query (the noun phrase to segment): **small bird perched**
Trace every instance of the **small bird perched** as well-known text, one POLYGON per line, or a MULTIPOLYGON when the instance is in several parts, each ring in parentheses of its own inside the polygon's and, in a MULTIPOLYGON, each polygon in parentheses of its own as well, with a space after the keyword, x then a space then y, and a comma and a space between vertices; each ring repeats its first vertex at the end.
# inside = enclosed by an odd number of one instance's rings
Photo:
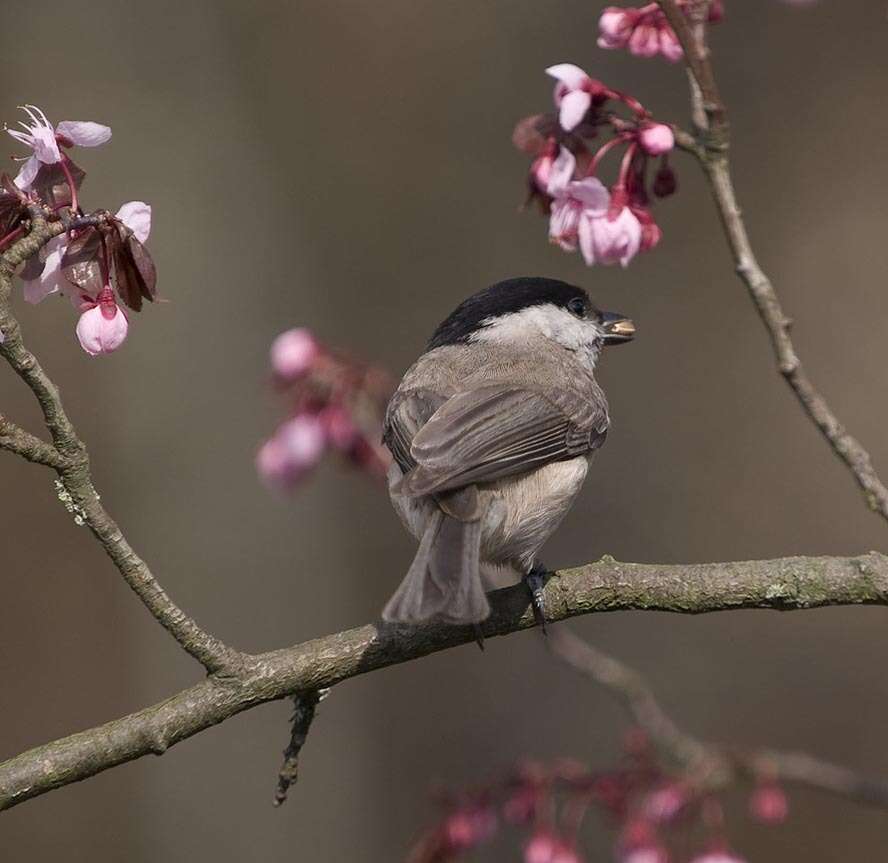
POLYGON ((564 517, 580 489, 593 453, 604 443, 609 423, 608 404, 593 375, 602 347, 632 339, 636 328, 624 315, 597 310, 583 289, 553 279, 526 277, 500 282, 466 299, 438 327, 423 354, 405 374, 386 411, 383 439, 395 459, 389 471, 389 490, 394 507, 420 546, 408 573, 382 612, 384 620, 413 623, 432 618, 456 624, 477 624, 488 617, 490 609, 482 580, 482 567, 511 567, 528 580, 537 616, 541 618, 542 569, 534 557, 564 517))

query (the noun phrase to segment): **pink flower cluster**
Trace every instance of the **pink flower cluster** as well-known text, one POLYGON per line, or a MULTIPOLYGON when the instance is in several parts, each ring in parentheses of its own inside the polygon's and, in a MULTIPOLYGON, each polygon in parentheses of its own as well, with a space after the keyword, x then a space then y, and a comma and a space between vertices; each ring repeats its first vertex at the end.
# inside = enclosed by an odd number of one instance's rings
POLYGON ((303 328, 294 328, 279 335, 272 344, 270 354, 274 383, 288 402, 288 417, 258 451, 255 462, 260 476, 270 487, 290 491, 309 475, 329 449, 339 453, 350 463, 376 478, 384 477, 389 464, 388 451, 380 444, 383 413, 392 389, 389 377, 376 368, 362 364, 334 352, 319 342, 311 332, 303 328))
MULTIPOLYGON (((657 3, 651 3, 641 7, 606 7, 600 16, 598 46, 605 49, 626 49, 635 56, 650 58, 659 54, 672 63, 682 59, 683 50, 674 31, 657 3)), ((722 20, 724 13, 722 0, 713 0, 708 10, 708 21, 713 23, 722 20)), ((686 9, 690 0, 679 0, 679 6, 686 9)))
MULTIPOLYGON (((140 311, 143 299, 154 300, 156 276, 153 263, 144 245, 151 230, 151 206, 138 200, 123 205, 114 216, 103 213, 102 217, 55 237, 25 264, 21 274, 26 302, 37 304, 53 293, 65 294, 81 314, 75 331, 82 349, 92 356, 115 351, 128 336, 129 318, 117 299, 134 311, 140 311)), ((81 215, 77 194, 85 175, 65 151, 73 146, 96 147, 111 140, 111 128, 91 121, 64 121, 53 127, 39 107, 28 105, 23 108, 30 122, 19 122, 20 129, 7 129, 8 134, 32 151, 12 183, 5 179, 0 197, 0 214, 5 232, 0 241, 0 250, 21 237, 29 204, 41 207, 49 220, 58 219, 64 210, 74 219, 81 215)))
MULTIPOLYGON (((579 825, 589 810, 595 808, 617 829, 616 859, 621 863, 746 863, 730 850, 724 833, 724 813, 715 796, 662 771, 644 734, 636 731, 627 736, 625 765, 612 771, 592 772, 574 761, 562 761, 552 765, 526 764, 504 781, 443 799, 447 815, 417 841, 410 854, 408 863, 441 863, 456 860, 491 840, 502 826, 510 825, 528 830, 523 853, 523 863, 581 863, 579 825), (703 845, 697 853, 676 853, 675 846, 687 847, 687 834, 693 826, 703 845)), ((766 823, 778 823, 786 818, 788 808, 782 791, 772 779, 763 779, 750 796, 751 815, 766 823)))
POLYGON ((657 246, 663 234, 651 211, 651 196, 666 197, 677 189, 676 177, 667 160, 675 142, 671 127, 653 120, 649 112, 634 98, 607 87, 573 64, 559 64, 546 70, 557 81, 553 95, 557 113, 525 118, 517 125, 513 139, 517 147, 534 157, 529 173, 530 194, 549 215, 549 239, 565 251, 580 251, 588 265, 628 264, 638 253, 657 246), (604 156, 619 148, 623 149, 616 180, 608 189, 597 175, 604 156), (612 135, 593 152, 589 144, 604 129, 612 135), (652 181, 648 179, 648 169, 651 159, 660 160, 652 181), (621 105, 630 111, 629 119, 619 116, 611 107, 621 105))

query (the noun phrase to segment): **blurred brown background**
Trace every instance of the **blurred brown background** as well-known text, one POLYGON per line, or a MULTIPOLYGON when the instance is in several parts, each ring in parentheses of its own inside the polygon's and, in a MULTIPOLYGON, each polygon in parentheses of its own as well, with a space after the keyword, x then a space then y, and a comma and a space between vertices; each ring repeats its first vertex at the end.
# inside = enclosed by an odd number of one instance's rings
MULTIPOLYGON (((866 510, 855 486, 776 376, 766 337, 732 269, 706 190, 686 157, 676 159, 682 192, 658 208, 665 242, 625 271, 587 268, 547 244, 543 219, 518 212, 526 162, 508 143, 514 120, 550 105, 544 66, 568 59, 645 101, 662 119, 684 121, 688 110, 682 69, 595 48, 598 5, 581 2, 114 2, 18 4, 0 33, 2 117, 11 122, 21 101, 37 103, 54 119, 95 119, 113 126, 114 142, 100 151, 80 151, 88 208, 142 198, 154 204, 153 250, 168 303, 142 313, 119 355, 91 360, 76 345, 69 305, 53 298, 34 310, 17 301, 28 341, 57 381, 91 450, 102 497, 175 599, 211 630, 238 647, 259 651, 371 621, 408 564, 414 548, 378 491, 361 477, 328 465, 291 501, 269 496, 254 477, 252 454, 280 412, 265 384, 267 346, 276 333, 296 323, 401 373, 442 316, 464 295, 505 276, 540 273, 585 284, 601 305, 630 313, 641 327, 637 343, 607 356, 602 375, 612 404, 613 430, 583 496, 543 559, 559 567, 613 553, 618 559, 671 562, 885 549, 886 526, 866 510)), ((303 758, 301 782, 282 811, 270 805, 289 709, 283 702, 258 708, 176 747, 162 759, 147 758, 23 805, 0 817, 0 857, 31 861, 399 861, 414 831, 430 818, 429 788, 493 776, 523 756, 573 755, 596 765, 612 764, 625 722, 610 698, 551 663, 534 633, 453 651, 345 683, 324 703, 303 758)), ((825 2, 803 10, 771 0, 734 0, 712 40, 734 127, 737 180, 756 246, 796 322, 798 350, 839 414, 888 473, 885 202, 888 192, 885 99, 888 24, 882 4, 825 2)), ((808 749, 872 773, 887 775, 888 625, 884 608, 855 608, 781 615, 751 611, 697 618, 637 613, 586 618, 575 628, 646 673, 666 705, 691 731, 722 740, 808 749)), ((197 679, 199 671, 140 606, 84 529, 77 528, 56 499, 50 472, 0 454, 2 537, 0 758, 152 703, 197 679)), ((888 836, 887 815, 806 792, 795 792, 790 823, 776 829, 750 826, 739 805, 730 836, 754 863, 879 858, 888 836)), ((0 407, 35 430, 39 416, 25 388, 0 368, 0 407)), ((595 826, 592 859, 609 859, 609 834, 595 826)), ((515 859, 493 849, 485 859, 515 859)))

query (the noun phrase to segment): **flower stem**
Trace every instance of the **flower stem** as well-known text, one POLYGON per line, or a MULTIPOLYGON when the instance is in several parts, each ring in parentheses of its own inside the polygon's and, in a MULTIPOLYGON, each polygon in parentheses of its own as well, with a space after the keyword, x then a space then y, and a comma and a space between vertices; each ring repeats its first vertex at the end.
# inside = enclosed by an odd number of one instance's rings
POLYGON ((76 185, 69 167, 68 166, 68 158, 63 154, 59 163, 68 183, 71 194, 71 209, 75 214, 79 212, 79 209, 76 185))

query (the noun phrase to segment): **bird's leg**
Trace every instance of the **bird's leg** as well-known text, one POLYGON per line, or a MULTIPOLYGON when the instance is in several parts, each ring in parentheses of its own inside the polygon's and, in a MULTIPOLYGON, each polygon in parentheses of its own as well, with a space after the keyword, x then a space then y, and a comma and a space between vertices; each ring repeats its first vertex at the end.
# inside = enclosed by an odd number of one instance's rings
POLYGON ((531 603, 535 619, 542 630, 543 634, 547 634, 546 623, 543 600, 543 589, 548 577, 548 570, 541 562, 535 561, 524 578, 526 584, 531 594, 531 603))
POLYGON ((476 644, 483 653, 485 649, 485 638, 482 627, 480 623, 475 623, 473 626, 476 644))

